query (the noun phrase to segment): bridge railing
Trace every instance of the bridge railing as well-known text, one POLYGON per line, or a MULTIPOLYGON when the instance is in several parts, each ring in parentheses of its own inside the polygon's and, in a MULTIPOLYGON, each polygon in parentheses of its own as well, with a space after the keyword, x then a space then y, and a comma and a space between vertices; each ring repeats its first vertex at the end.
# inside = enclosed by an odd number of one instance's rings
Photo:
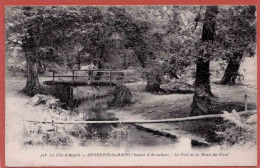
POLYGON ((68 78, 72 79, 73 84, 74 83, 83 79, 85 79, 82 81, 88 81, 93 82, 97 81, 107 83, 119 82, 119 81, 123 82, 127 81, 127 73, 135 70, 113 70, 109 69, 91 70, 68 70, 60 69, 58 70, 52 70, 52 75, 48 75, 47 77, 52 77, 52 81, 54 82, 56 78, 57 79, 61 80, 63 78, 68 78), (64 72, 63 74, 60 72, 64 72), (69 71, 69 75, 68 73, 69 71))

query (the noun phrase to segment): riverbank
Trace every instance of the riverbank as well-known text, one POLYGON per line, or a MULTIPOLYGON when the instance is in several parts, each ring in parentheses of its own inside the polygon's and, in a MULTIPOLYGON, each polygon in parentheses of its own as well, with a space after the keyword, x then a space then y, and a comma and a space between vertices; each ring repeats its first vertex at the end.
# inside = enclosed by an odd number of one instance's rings
MULTIPOLYGON (((86 115, 82 115, 82 113, 72 114, 67 110, 59 109, 51 109, 43 105, 35 106, 31 106, 26 103, 31 99, 19 92, 24 86, 26 82, 26 78, 20 78, 15 77, 6 79, 6 112, 7 134, 7 138, 16 139, 17 143, 25 142, 27 144, 42 144, 37 142, 37 138, 28 138, 28 132, 33 131, 37 136, 38 132, 42 132, 43 128, 49 134, 44 137, 48 137, 50 133, 52 133, 60 136, 57 141, 63 141, 57 146, 69 146, 69 144, 80 143, 76 136, 80 136, 73 130, 75 129, 84 134, 84 128, 68 126, 60 126, 55 130, 51 127, 43 126, 26 126, 22 120, 27 120, 48 121, 52 120, 65 121, 80 121, 85 119, 91 117, 90 113, 86 115), (17 128, 11 126, 18 122, 21 127, 17 128), (25 137, 16 137, 23 132, 25 137), (71 132, 75 136, 71 136, 71 132)), ((191 109, 193 94, 181 94, 155 95, 145 91, 145 85, 140 82, 136 83, 129 83, 125 85, 131 90, 133 96, 133 100, 135 103, 125 107, 111 109, 106 113, 122 120, 135 120, 164 119, 188 117, 191 109)), ((216 125, 222 123, 222 119, 208 119, 210 120, 190 121, 177 123, 155 124, 146 124, 138 125, 147 131, 152 130, 153 132, 157 132, 163 135, 180 138, 188 138, 204 144, 214 143, 216 125)), ((248 109, 256 109, 256 88, 246 85, 225 86, 216 84, 214 81, 212 84, 212 91, 215 95, 215 99, 220 103, 232 103, 223 109, 230 112, 233 108, 241 112, 244 108, 244 95, 248 95, 248 109)), ((85 90, 81 88, 77 92, 77 96, 88 95, 97 97, 97 91, 104 95, 107 89, 100 91, 100 88, 94 88, 85 90)))
MULTIPOLYGON (((118 110, 110 110, 121 120, 157 119, 165 119, 187 117, 190 115, 192 99, 193 99, 193 94, 180 94, 160 95, 156 95, 146 92, 145 91, 145 85, 141 83, 133 83, 125 85, 132 91, 135 103, 134 105, 131 105, 118 110)), ((169 134, 178 137, 187 137, 189 138, 205 144, 212 143, 216 142, 215 135, 216 125, 223 123, 223 119, 207 119, 209 120, 189 121, 177 123, 153 124, 141 124, 141 126, 152 130, 161 132, 165 134, 169 134)), ((219 105, 218 110, 223 111, 223 110, 231 112, 234 108, 237 111, 244 111, 244 98, 246 94, 248 97, 248 109, 256 109, 256 99, 257 93, 255 88, 250 85, 237 85, 233 86, 229 85, 224 85, 226 86, 216 84, 216 81, 213 81, 212 86, 212 91, 215 96, 215 100, 217 101, 219 105)))
MULTIPOLYGON (((210 120, 201 122, 187 122, 172 124, 144 124, 139 127, 131 126, 127 128, 127 125, 121 124, 117 127, 100 129, 105 134, 110 133, 108 139, 110 144, 102 142, 102 138, 95 136, 98 129, 86 129, 86 125, 58 125, 36 124, 24 122, 24 120, 51 121, 80 121, 84 120, 84 116, 80 115, 70 115, 67 110, 61 111, 47 107, 44 105, 33 106, 26 103, 31 99, 19 92, 25 85, 27 78, 19 78, 15 77, 6 79, 6 109, 5 113, 6 129, 6 158, 8 166, 14 166, 21 165, 27 157, 37 159, 46 151, 54 153, 77 153, 86 154, 90 151, 133 152, 163 152, 167 153, 178 152, 188 152, 200 150, 215 152, 219 150, 229 152, 234 158, 239 151, 237 147, 224 150, 219 146, 207 148, 208 141, 205 135, 213 129, 215 123, 210 120), (15 157, 18 162, 11 162, 15 157), (203 149, 196 147, 201 147, 202 145, 203 149), (175 136, 168 136, 170 134, 175 136)), ((145 86, 140 83, 125 84, 132 92, 135 103, 122 108, 116 108, 106 111, 107 114, 113 114, 121 120, 177 118, 183 116, 188 116, 193 94, 187 94, 155 95, 148 93, 143 90, 145 86)), ((248 93, 248 103, 252 104, 256 104, 256 90, 251 87, 243 86, 235 86, 234 91, 232 86, 220 86, 212 84, 213 92, 219 96, 219 100, 233 102, 243 102, 243 94, 248 93)), ((255 150, 246 151, 248 148, 242 150, 248 153, 244 156, 252 156, 255 150)), ((47 163, 42 158, 43 165, 51 165, 49 158, 47 163)), ((96 165, 96 163, 88 163, 88 165, 96 165)), ((253 160, 255 158, 248 158, 253 160)))
MULTIPOLYGON (((31 122, 26 121, 62 121, 60 122, 80 121, 85 120, 86 115, 85 115, 76 111, 78 110, 71 111, 72 109, 65 110, 60 107, 50 107, 47 103, 43 103, 37 104, 31 102, 33 98, 27 96, 20 92, 26 84, 26 78, 22 77, 12 76, 7 76, 5 84, 6 85, 5 89, 6 93, 5 98, 5 102, 6 140, 7 151, 17 148, 29 146, 45 146, 68 147, 80 144, 83 137, 87 135, 91 136, 93 133, 82 125, 66 125, 38 124, 31 122)), ((105 97, 110 94, 111 88, 104 87, 106 88, 91 87, 87 86, 86 88, 79 87, 75 89, 73 97, 79 101, 86 100, 90 100, 97 99, 105 97)), ((51 96, 47 96, 54 100, 56 99, 51 96)), ((41 82, 44 79, 40 78, 41 82)), ((37 95, 36 100, 37 102, 37 95)))

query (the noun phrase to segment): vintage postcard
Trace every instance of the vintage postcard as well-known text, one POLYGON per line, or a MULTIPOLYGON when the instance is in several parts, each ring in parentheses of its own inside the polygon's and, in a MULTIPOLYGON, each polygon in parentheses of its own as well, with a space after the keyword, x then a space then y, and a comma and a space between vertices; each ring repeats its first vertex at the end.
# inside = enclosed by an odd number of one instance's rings
POLYGON ((257 166, 257 110, 257 37, 259 25, 259 1, 239 2, 205 3, 172 2, 162 3, 153 1, 145 3, 133 2, 122 3, 111 1, 111 3, 74 1, 60 2, 31 2, 26 3, 5 1, 1 6, 1 30, 4 34, 1 45, 1 56, 5 62, 3 69, 5 96, 3 93, 4 111, 4 127, 0 128, 5 131, 3 139, 5 150, 0 152, 6 157, 0 159, 5 167, 102 166, 257 166))

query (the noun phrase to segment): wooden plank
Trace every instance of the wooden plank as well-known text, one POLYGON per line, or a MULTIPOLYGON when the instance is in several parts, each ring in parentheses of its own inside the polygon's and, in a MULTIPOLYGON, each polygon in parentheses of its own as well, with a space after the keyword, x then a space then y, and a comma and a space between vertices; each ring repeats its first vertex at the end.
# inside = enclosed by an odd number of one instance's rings
MULTIPOLYGON (((59 75, 61 76, 54 76, 57 77, 69 77, 70 78, 74 76, 65 76, 59 75)), ((54 77, 52 76, 44 76, 47 77, 54 77)), ((86 76, 81 76, 84 77, 88 77, 86 76)), ((79 77, 78 75, 77 77, 79 77)))
MULTIPOLYGON (((64 75, 57 76, 57 75, 54 77, 69 77, 69 78, 73 77, 72 75, 68 76, 62 76, 64 75)), ((87 75, 88 76, 86 76, 80 75, 78 76, 73 76, 75 77, 92 77, 87 75)), ((106 76, 92 76, 95 77, 109 77, 109 75, 104 75, 106 76)), ((43 76, 46 77, 52 77, 54 76, 43 76)))
MULTIPOLYGON (((107 71, 120 72, 120 71, 123 72, 127 71, 130 72, 137 71, 135 70, 131 70, 117 69, 97 69, 95 70, 73 70, 75 71, 107 71)), ((55 71, 74 71, 72 70, 60 69, 58 70, 55 71)))
MULTIPOLYGON (((133 70, 119 69, 96 69, 92 71, 99 71, 99 70, 103 71, 107 71, 120 72, 121 71, 122 72, 127 71, 131 72, 129 71, 135 71, 137 70, 133 70)), ((84 71, 82 70, 76 70, 79 71, 84 71)))
POLYGON ((114 73, 124 73, 126 71, 116 71, 102 70, 93 70, 96 72, 111 73, 109 72, 114 73))
MULTIPOLYGON (((213 115, 208 115, 196 116, 180 118, 171 119, 153 120, 129 120, 117 121, 119 120, 111 121, 76 121, 68 122, 58 121, 54 122, 52 121, 48 121, 44 122, 40 121, 24 120, 24 121, 36 123, 51 124, 142 124, 163 123, 177 122, 192 121, 206 119, 223 118, 224 116, 224 114, 217 114, 213 115)), ((249 111, 246 111, 238 112, 239 115, 248 114, 252 114, 257 113, 257 110, 253 110, 249 111)))
MULTIPOLYGON (((64 75, 57 76, 57 75, 54 77, 69 77, 69 78, 73 77, 72 75, 68 76, 62 76, 64 75)), ((108 75, 104 75, 102 76, 92 76, 95 77, 111 77, 108 75)), ((74 76, 75 77, 92 77, 87 75, 88 76, 79 75, 81 76, 74 76)), ((119 76, 116 78, 122 78, 122 79, 126 77, 122 76, 119 76)), ((54 76, 43 76, 46 77, 52 77, 54 76)))
POLYGON ((103 78, 107 78, 107 80, 111 83, 115 81, 125 81, 127 77, 126 74, 127 72, 132 71, 136 71, 134 70, 127 70, 117 69, 113 70, 109 69, 93 70, 70 70, 60 69, 56 71, 67 71, 72 72, 72 75, 63 75, 57 74, 59 75, 55 76, 55 70, 53 70, 53 72, 52 76, 44 76, 47 77, 52 77, 53 79, 53 84, 56 76, 58 79, 62 78, 72 78, 72 81, 73 85, 76 81, 75 82, 75 77, 78 78, 90 78, 87 80, 90 80, 92 84, 93 81, 106 82, 106 80, 94 80, 94 78, 98 77, 103 78), (91 72, 91 76, 87 75, 83 75, 75 76, 77 71, 80 71, 91 72), (112 78, 112 73, 124 73, 124 76, 115 76, 116 78, 114 81, 112 78), (93 72, 99 72, 108 73, 108 75, 96 76, 93 75, 93 72))

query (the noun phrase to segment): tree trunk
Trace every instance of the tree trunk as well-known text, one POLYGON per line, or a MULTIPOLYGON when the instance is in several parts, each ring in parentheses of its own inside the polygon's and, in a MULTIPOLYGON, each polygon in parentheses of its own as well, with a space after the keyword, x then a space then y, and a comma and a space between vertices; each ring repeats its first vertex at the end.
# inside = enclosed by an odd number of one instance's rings
MULTIPOLYGON (((105 49, 105 44, 103 44, 102 46, 101 44, 100 51, 100 56, 99 57, 100 59, 97 64, 97 68, 100 70, 101 70, 105 67, 103 65, 105 61, 104 59, 105 49)), ((96 76, 100 76, 99 77, 95 77, 95 80, 101 80, 101 76, 104 74, 101 72, 97 72, 96 76)))
POLYGON ((162 82, 161 77, 162 76, 158 73, 154 72, 147 74, 147 83, 146 90, 150 92, 157 92, 161 91, 161 90, 160 86, 162 82))
POLYGON ((191 115, 193 116, 195 115, 208 114, 209 112, 209 107, 211 104, 210 97, 213 96, 210 85, 210 70, 209 72, 210 66, 210 62, 209 60, 205 62, 204 61, 201 57, 197 61, 196 73, 195 84, 195 90, 193 99, 191 115))
POLYGON ((22 91, 26 94, 30 96, 34 96, 35 95, 43 92, 43 89, 41 85, 40 84, 38 76, 38 72, 37 63, 36 59, 32 59, 32 56, 26 53, 26 57, 27 71, 27 82, 25 87, 22 91))
POLYGON ((81 66, 81 61, 80 54, 77 55, 77 60, 78 70, 80 70, 81 66))
POLYGON ((220 83, 224 85, 234 83, 236 82, 231 80, 234 80, 234 77, 233 79, 231 78, 239 74, 238 72, 239 70, 242 58, 242 54, 240 53, 234 53, 234 58, 230 58, 230 59, 228 63, 227 67, 220 83))
MULTIPOLYGON (((209 107, 211 106, 211 98, 213 95, 211 91, 210 82, 210 55, 208 54, 204 54, 205 50, 201 52, 202 56, 197 60, 196 74, 195 81, 195 89, 192 106, 191 114, 192 116, 197 115, 207 114, 210 113, 209 107)), ((202 37, 202 41, 212 41, 214 40, 215 28, 215 19, 218 12, 218 7, 216 6, 207 6, 203 26, 202 37)))
MULTIPOLYGON (((96 75, 97 76, 93 79, 97 80, 101 80, 101 76, 104 74, 101 72, 97 72, 96 75)), ((102 63, 98 63, 97 66, 98 70, 102 70, 103 66, 102 67, 102 63)))
POLYGON ((163 90, 160 87, 160 86, 162 83, 163 82, 162 77, 164 75, 164 71, 162 69, 162 65, 158 62, 154 60, 149 60, 151 61, 147 62, 146 69, 147 70, 146 73, 147 83, 146 90, 150 92, 158 92, 163 90))
POLYGON ((73 69, 72 60, 70 59, 68 54, 66 53, 65 53, 67 60, 67 66, 70 67, 68 68, 72 70, 73 69))

